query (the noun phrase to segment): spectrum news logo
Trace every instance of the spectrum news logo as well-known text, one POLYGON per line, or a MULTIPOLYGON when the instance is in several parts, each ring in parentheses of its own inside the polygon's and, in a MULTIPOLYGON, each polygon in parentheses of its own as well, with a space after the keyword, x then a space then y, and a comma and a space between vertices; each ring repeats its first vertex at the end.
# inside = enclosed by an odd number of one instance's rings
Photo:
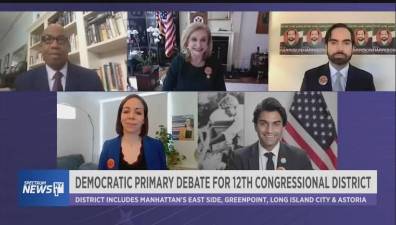
POLYGON ((24 181, 24 183, 22 193, 25 194, 53 194, 57 198, 60 194, 64 194, 64 182, 54 182, 47 184, 47 181, 24 181))
POLYGON ((69 171, 65 170, 23 170, 19 172, 18 181, 18 195, 19 205, 24 207, 27 206, 68 206, 70 197, 69 194, 69 171))

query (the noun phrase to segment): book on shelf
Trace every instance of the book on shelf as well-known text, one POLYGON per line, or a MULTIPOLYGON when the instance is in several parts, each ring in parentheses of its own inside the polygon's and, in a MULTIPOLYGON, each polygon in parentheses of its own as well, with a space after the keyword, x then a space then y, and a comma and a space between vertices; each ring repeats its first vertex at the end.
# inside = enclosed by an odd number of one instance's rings
POLYGON ((32 33, 30 37, 30 46, 33 46, 41 41, 41 35, 42 34, 32 33))
POLYGON ((125 35, 127 32, 127 22, 126 24, 127 18, 127 14, 120 12, 116 12, 114 15, 114 19, 116 26, 118 30, 119 35, 125 35))
POLYGON ((86 24, 87 33, 86 31, 88 45, 89 45, 115 38, 122 35, 126 34, 126 25, 122 13, 118 12, 117 13, 111 12, 105 12, 94 15, 87 19, 87 26, 86 24))
POLYGON ((126 86, 127 88, 126 81, 122 78, 124 77, 122 73, 121 67, 122 66, 118 63, 109 62, 108 64, 104 64, 99 68, 95 70, 98 74, 102 82, 105 91, 126 91, 126 86))
POLYGON ((80 48, 79 47, 78 43, 79 43, 78 39, 78 35, 76 33, 72 33, 68 38, 69 40, 71 52, 76 51, 80 48))
POLYGON ((41 62, 43 62, 42 54, 40 52, 36 54, 30 56, 29 61, 29 65, 33 65, 37 64, 41 62))
POLYGON ((76 19, 76 13, 72 11, 66 11, 62 12, 59 12, 56 17, 49 19, 49 23, 57 23, 63 26, 65 26, 75 21, 76 19))

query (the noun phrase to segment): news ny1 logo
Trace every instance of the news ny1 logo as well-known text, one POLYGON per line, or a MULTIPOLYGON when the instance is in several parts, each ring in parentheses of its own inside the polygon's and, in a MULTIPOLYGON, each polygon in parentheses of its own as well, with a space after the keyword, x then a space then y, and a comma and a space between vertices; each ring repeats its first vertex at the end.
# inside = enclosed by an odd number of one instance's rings
POLYGON ((54 196, 59 196, 59 194, 64 194, 64 182, 51 182, 53 183, 48 185, 46 181, 25 181, 24 184, 22 193, 25 194, 49 194, 53 193, 54 196))
POLYGON ((19 202, 21 206, 65 206, 69 205, 69 172, 65 170, 24 170, 19 173, 18 182, 18 192, 19 202))

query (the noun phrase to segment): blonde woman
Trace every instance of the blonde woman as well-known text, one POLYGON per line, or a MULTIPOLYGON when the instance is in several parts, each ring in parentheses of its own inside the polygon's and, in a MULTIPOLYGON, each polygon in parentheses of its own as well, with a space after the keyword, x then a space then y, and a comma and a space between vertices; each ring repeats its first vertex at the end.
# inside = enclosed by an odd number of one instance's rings
POLYGON ((215 58, 211 56, 212 52, 212 36, 209 28, 204 23, 191 23, 183 32, 181 43, 181 53, 174 58, 165 78, 163 86, 163 91, 225 91, 226 89, 224 79, 224 72, 215 58))

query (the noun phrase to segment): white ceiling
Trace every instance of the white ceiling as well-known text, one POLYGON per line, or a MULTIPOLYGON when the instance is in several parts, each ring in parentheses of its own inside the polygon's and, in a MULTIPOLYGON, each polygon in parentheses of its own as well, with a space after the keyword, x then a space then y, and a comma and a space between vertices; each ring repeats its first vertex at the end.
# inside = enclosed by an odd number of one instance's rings
POLYGON ((24 12, 0 12, 0 44, 5 37, 5 36, 9 31, 12 27, 13 25, 22 14, 24 12))

